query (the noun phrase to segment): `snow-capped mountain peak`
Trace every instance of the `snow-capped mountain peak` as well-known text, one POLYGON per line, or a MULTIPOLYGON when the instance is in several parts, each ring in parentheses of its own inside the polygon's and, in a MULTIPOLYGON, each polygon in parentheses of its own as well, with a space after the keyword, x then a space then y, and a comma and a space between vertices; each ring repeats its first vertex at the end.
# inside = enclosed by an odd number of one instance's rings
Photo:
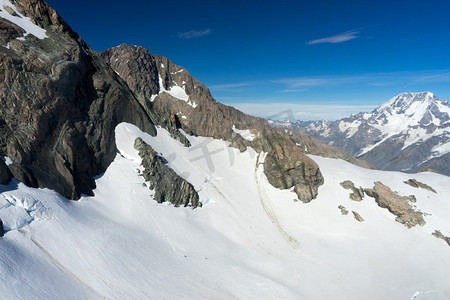
MULTIPOLYGON (((405 129, 412 126, 423 125, 428 125, 432 123, 439 127, 443 116, 442 113, 447 114, 447 118, 450 111, 450 106, 447 106, 442 112, 438 104, 439 100, 430 92, 422 92, 418 93, 403 93, 391 99, 372 112, 371 124, 384 125, 390 132, 393 124, 397 128, 399 124, 405 129)), ((440 106, 445 107, 445 104, 440 106)))
POLYGON ((450 155, 450 101, 439 100, 432 92, 400 93, 369 113, 360 113, 337 121, 325 123, 321 121, 309 123, 307 127, 300 122, 294 126, 303 132, 311 135, 326 143, 341 147, 348 151, 353 155, 363 159, 382 169, 417 172, 425 168, 432 168, 450 176, 450 169, 445 161, 446 157, 450 155))

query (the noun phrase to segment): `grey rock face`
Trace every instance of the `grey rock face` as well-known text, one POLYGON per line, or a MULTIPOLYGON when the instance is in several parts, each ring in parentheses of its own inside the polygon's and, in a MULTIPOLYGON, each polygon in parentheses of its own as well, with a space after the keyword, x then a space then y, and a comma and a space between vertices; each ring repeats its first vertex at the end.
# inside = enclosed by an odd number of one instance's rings
POLYGON ((182 206, 201 207, 203 203, 199 202, 199 197, 193 186, 184 179, 179 176, 170 168, 164 163, 164 159, 157 155, 151 146, 147 144, 140 138, 135 140, 134 148, 139 151, 139 155, 142 159, 142 165, 144 168, 143 176, 145 180, 150 182, 150 189, 155 189, 155 194, 154 198, 158 203, 169 202, 177 206, 182 206))
POLYGON ((92 50, 81 39, 45 2, 38 0, 14 1, 17 8, 39 26, 46 29, 48 37, 40 40, 32 36, 27 36, 25 42, 14 38, 23 32, 3 19, 0 28, 2 46, 0 52, 0 155, 10 157, 14 163, 8 166, 13 176, 29 186, 50 188, 71 199, 78 199, 82 193, 92 195, 95 184, 93 177, 105 171, 116 155, 114 132, 115 126, 121 122, 129 122, 154 135, 155 131, 151 119, 122 79, 92 50))
POLYGON ((423 226, 425 223, 422 213, 414 210, 408 202, 415 202, 416 200, 414 196, 401 196, 394 192, 387 186, 379 182, 375 182, 373 189, 364 189, 365 193, 369 196, 374 198, 378 205, 383 208, 387 208, 391 213, 397 216, 396 221, 403 224, 407 227, 410 228, 414 226, 419 225, 423 226))
POLYGON ((428 185, 418 181, 414 179, 409 179, 409 180, 404 182, 404 183, 416 188, 420 188, 428 190, 434 193, 437 193, 433 188, 428 185))

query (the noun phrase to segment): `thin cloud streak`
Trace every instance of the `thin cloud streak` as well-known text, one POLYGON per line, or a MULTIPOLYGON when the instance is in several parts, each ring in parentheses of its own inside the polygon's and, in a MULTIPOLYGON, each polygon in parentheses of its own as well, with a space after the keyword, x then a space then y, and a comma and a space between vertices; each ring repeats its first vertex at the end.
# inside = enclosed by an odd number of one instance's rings
POLYGON ((243 81, 245 82, 240 82, 221 84, 209 85, 210 90, 222 91, 226 91, 233 90, 237 88, 255 86, 264 85, 268 83, 268 81, 243 81))
POLYGON ((179 33, 177 34, 180 39, 185 39, 200 38, 208 35, 211 34, 211 29, 207 28, 209 29, 199 30, 191 30, 183 33, 179 33))
POLYGON ((245 113, 248 113, 260 117, 267 118, 268 116, 281 115, 277 118, 282 121, 285 116, 281 112, 289 111, 293 113, 296 120, 328 120, 330 121, 339 119, 361 112, 369 112, 376 108, 376 105, 350 105, 328 104, 311 104, 289 103, 233 103, 231 105, 245 113))
POLYGON ((450 74, 449 70, 430 70, 426 71, 410 71, 400 72, 374 73, 355 75, 331 76, 303 77, 284 78, 276 79, 253 81, 249 81, 210 85, 209 88, 215 91, 232 91, 237 88, 246 87, 255 87, 264 85, 268 86, 273 85, 279 85, 277 92, 303 92, 315 87, 332 86, 341 86, 349 84, 366 84, 370 86, 377 86, 382 87, 403 84, 409 84, 417 82, 425 82, 429 83, 436 82, 443 82, 450 81, 450 74))
POLYGON ((325 43, 331 43, 333 44, 345 42, 358 38, 358 34, 361 32, 358 30, 352 30, 332 36, 318 39, 307 42, 307 45, 311 45, 325 43))
POLYGON ((309 90, 307 89, 286 89, 278 91, 280 93, 292 93, 305 92, 309 90))

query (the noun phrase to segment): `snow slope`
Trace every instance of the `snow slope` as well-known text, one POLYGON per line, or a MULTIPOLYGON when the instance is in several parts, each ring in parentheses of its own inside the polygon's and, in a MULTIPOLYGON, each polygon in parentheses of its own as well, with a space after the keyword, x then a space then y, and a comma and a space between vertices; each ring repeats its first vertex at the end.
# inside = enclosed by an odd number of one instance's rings
POLYGON ((0 17, 6 19, 11 22, 24 29, 26 35, 31 34, 40 39, 43 39, 47 37, 46 30, 34 24, 30 19, 31 18, 26 17, 20 13, 17 9, 10 1, 6 0, 0 0, 0 17), (14 14, 9 13, 5 7, 9 7, 14 14))
POLYGON ((188 137, 194 147, 186 148, 170 137, 167 131, 158 128, 158 137, 147 136, 134 126, 123 123, 116 128, 116 140, 120 153, 105 173, 98 178, 94 197, 84 197, 78 202, 69 201, 48 189, 33 189, 16 182, 0 187, 0 213, 10 210, 11 220, 4 220, 8 231, 0 241, 0 295, 7 299, 280 299, 450 299, 450 246, 429 234, 438 228, 444 235, 450 235, 449 177, 431 173, 409 174, 361 169, 344 161, 315 157, 325 178, 325 185, 320 188, 318 198, 307 204, 294 201, 296 195, 288 190, 279 190, 269 184, 263 172, 265 155, 256 153, 251 149, 241 153, 226 142, 203 137, 188 137), (141 176, 140 159, 133 147, 134 139, 140 136, 169 161, 168 165, 194 185, 204 206, 195 210, 156 203, 141 176), (418 208, 427 213, 425 226, 409 229, 394 221, 395 217, 386 210, 379 207, 372 198, 365 197, 360 203, 348 199, 349 191, 342 188, 339 183, 351 179, 357 186, 372 187, 374 181, 380 180, 403 195, 416 194, 418 208), (437 193, 411 187, 402 182, 410 177, 434 187, 437 193), (343 205, 349 210, 357 211, 366 221, 358 223, 351 214, 343 216, 337 205, 343 205))

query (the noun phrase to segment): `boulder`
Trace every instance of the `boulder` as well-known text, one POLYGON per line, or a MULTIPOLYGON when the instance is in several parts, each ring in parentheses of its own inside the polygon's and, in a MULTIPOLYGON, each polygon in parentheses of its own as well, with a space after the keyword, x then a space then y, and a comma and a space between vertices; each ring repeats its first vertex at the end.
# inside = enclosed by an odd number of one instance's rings
POLYGON ((389 187, 385 185, 380 182, 375 182, 373 189, 364 189, 365 193, 369 196, 374 198, 378 205, 383 208, 387 208, 391 213, 397 216, 396 221, 401 223, 410 228, 417 225, 425 225, 422 212, 416 211, 412 208, 410 202, 415 202, 415 196, 402 196, 392 191, 389 187))

